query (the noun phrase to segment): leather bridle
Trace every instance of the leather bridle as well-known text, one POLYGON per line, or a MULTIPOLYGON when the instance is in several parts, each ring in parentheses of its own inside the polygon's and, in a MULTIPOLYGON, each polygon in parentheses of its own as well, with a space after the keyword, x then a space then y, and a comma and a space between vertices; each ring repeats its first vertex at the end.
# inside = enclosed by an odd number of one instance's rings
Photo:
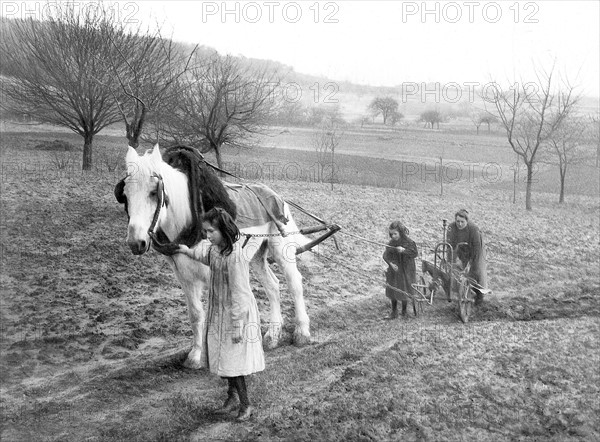
POLYGON ((157 192, 157 196, 158 200, 157 205, 151 224, 148 229, 148 234, 154 243, 158 243, 156 235, 154 232, 162 207, 164 207, 166 203, 166 197, 164 187, 164 182, 162 176, 155 174, 152 176, 158 179, 157 192))

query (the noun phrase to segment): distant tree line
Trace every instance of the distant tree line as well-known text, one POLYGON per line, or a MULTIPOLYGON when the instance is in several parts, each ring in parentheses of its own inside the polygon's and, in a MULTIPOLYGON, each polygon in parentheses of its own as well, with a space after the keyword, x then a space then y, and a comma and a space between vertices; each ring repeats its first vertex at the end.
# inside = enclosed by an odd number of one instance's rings
POLYGON ((269 121, 271 124, 289 126, 310 126, 315 127, 325 123, 344 124, 346 123, 342 115, 339 104, 318 104, 308 105, 301 102, 284 99, 279 99, 276 107, 269 121))

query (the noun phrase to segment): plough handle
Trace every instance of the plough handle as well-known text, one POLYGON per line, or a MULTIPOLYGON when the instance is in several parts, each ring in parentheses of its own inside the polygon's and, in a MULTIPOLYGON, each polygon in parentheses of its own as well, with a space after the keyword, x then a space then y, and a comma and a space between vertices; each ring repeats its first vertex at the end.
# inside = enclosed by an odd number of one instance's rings
POLYGON ((328 231, 319 237, 302 246, 297 248, 295 254, 298 255, 306 251, 311 249, 315 246, 334 234, 342 228, 338 225, 334 224, 330 226, 327 226, 328 231))
POLYGON ((328 225, 321 225, 319 226, 311 227, 300 229, 300 233, 304 235, 306 234, 310 234, 329 229, 332 226, 328 225))

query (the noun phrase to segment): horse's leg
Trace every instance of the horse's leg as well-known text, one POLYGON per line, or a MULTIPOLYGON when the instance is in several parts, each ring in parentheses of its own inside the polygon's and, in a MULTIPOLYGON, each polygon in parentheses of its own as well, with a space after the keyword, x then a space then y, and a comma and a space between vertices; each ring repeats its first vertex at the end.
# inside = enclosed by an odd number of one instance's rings
POLYGON ((297 268, 295 252, 295 241, 291 238, 273 238, 269 243, 271 252, 274 258, 281 268, 286 278, 288 289, 293 296, 295 308, 295 317, 294 344, 301 346, 310 343, 310 325, 303 294, 302 277, 297 268))
POLYGON ((192 347, 184 363, 185 367, 196 369, 204 367, 202 353, 204 342, 205 311, 201 301, 203 296, 207 295, 210 272, 208 267, 182 256, 181 258, 177 258, 177 266, 173 266, 177 277, 181 284, 184 292, 193 335, 192 347))
POLYGON ((196 283, 188 286, 187 290, 184 289, 190 322, 193 334, 192 347, 184 363, 184 367, 195 369, 203 368, 202 355, 204 332, 205 314, 201 299, 205 291, 205 285, 196 283))
POLYGON ((256 254, 251 262, 252 269, 255 275, 263 287, 269 300, 269 312, 268 327, 263 339, 263 346, 267 348, 275 348, 278 344, 282 334, 283 320, 281 313, 279 280, 269 266, 267 260, 266 248, 261 248, 256 254))

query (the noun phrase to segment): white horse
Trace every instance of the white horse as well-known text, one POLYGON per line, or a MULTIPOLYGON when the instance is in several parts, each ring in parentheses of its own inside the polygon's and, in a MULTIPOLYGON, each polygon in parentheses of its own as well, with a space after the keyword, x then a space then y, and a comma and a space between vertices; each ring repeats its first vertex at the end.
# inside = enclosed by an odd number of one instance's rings
MULTIPOLYGON (((169 160, 176 168, 164 161, 157 144, 152 151, 147 151, 141 156, 130 146, 126 155, 128 174, 114 189, 118 201, 125 204, 129 217, 127 233, 127 242, 133 254, 140 255, 148 251, 152 243, 151 234, 160 235, 170 241, 186 242, 181 240, 183 233, 193 231, 200 232, 198 215, 216 205, 227 206, 227 195, 235 194, 235 189, 225 187, 222 182, 206 164, 193 164, 199 175, 191 178, 190 174, 177 168, 179 160, 169 160), (203 183, 206 188, 198 189, 199 198, 194 202, 193 189, 190 184, 203 183)), ((244 234, 271 234, 272 236, 253 236, 246 240, 244 235, 240 241, 246 241, 244 250, 252 256, 251 267, 266 291, 270 305, 267 330, 263 338, 264 345, 271 348, 277 346, 281 337, 283 322, 280 304, 279 281, 268 265, 267 255, 272 256, 279 265, 285 276, 295 304, 295 320, 294 341, 298 346, 310 342, 309 321, 303 296, 302 278, 296 266, 295 248, 307 239, 301 235, 280 235, 281 229, 288 233, 298 231, 287 204, 283 203, 283 214, 289 221, 284 225, 275 220, 240 230, 244 234)), ((193 343, 184 365, 191 368, 200 368, 205 328, 205 314, 201 300, 208 290, 209 268, 181 254, 165 256, 181 284, 186 298, 193 334, 193 343)), ((259 209, 268 212, 264 206, 259 209)))

